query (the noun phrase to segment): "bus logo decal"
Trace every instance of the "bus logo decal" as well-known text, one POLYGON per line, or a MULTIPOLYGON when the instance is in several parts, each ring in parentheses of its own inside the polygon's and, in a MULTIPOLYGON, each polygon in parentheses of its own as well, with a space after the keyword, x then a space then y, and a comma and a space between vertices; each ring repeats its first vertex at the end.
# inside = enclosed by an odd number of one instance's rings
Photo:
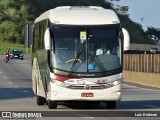
POLYGON ((92 88, 91 87, 90 85, 86 85, 85 84, 84 89, 88 90, 92 88))

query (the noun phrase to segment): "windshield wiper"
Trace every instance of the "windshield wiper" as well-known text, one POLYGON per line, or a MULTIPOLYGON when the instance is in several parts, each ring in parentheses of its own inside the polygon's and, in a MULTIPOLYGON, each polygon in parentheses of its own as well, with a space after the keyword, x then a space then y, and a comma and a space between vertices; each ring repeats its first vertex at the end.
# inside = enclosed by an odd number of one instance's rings
POLYGON ((101 71, 104 76, 106 75, 106 72, 104 71, 106 71, 104 67, 103 66, 103 65, 97 56, 95 56, 91 55, 91 62, 92 60, 94 64, 95 63, 100 71, 101 71))
POLYGON ((70 71, 69 72, 69 76, 71 76, 75 68, 77 61, 77 59, 79 59, 82 52, 82 47, 83 49, 82 45, 78 52, 76 57, 73 63, 70 71))

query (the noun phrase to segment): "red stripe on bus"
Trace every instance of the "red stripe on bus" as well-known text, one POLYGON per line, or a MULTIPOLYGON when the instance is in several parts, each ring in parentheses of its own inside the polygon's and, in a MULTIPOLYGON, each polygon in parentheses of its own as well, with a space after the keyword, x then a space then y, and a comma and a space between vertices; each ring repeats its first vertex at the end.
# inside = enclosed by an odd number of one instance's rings
POLYGON ((56 75, 54 76, 56 80, 63 82, 66 80, 71 79, 71 77, 59 75, 56 75))

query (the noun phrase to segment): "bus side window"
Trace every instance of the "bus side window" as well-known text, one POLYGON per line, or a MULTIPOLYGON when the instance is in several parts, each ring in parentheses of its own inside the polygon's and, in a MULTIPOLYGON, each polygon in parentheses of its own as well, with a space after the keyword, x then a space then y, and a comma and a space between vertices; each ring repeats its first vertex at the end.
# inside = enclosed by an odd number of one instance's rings
POLYGON ((53 68, 54 66, 54 61, 53 57, 54 59, 55 50, 55 46, 54 37, 51 31, 51 42, 50 40, 51 44, 51 49, 49 53, 48 59, 50 63, 49 62, 49 66, 53 68))

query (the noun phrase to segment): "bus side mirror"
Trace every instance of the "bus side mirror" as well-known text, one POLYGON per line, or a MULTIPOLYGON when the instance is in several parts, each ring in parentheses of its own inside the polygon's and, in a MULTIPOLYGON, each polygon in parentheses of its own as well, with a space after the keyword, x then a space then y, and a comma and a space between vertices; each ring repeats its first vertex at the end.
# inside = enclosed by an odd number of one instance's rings
POLYGON ((123 48, 124 46, 124 51, 129 50, 130 46, 130 37, 128 31, 126 29, 122 28, 123 37, 124 41, 124 45, 123 48))
POLYGON ((50 50, 50 43, 51 41, 50 32, 49 28, 47 28, 44 35, 44 45, 46 50, 50 50))

